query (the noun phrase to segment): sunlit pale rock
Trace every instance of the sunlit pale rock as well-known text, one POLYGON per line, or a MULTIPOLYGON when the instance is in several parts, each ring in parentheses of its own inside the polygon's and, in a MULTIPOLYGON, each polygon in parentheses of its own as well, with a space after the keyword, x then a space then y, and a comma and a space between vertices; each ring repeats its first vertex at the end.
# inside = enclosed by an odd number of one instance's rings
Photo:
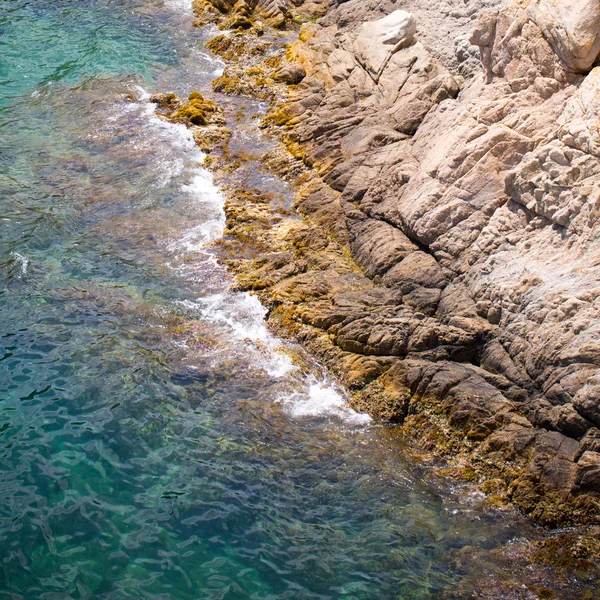
POLYGON ((568 103, 559 123, 560 127, 558 133, 559 138, 568 146, 575 148, 583 152, 600 156, 600 67, 596 67, 588 75, 568 103))
POLYGON ((590 69, 600 53, 600 0, 533 0, 529 7, 529 13, 534 22, 539 26, 555 50, 569 68, 575 71, 586 71, 590 69))
POLYGON ((412 14, 400 9, 381 19, 365 23, 361 27, 355 43, 355 53, 357 58, 373 77, 378 78, 386 66, 392 55, 401 48, 411 44, 416 30, 416 22, 412 14))

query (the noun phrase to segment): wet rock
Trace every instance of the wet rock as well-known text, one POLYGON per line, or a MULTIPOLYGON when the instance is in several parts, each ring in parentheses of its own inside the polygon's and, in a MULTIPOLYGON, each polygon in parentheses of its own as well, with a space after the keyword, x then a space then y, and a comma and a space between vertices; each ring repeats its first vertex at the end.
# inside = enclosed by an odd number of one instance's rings
POLYGON ((174 93, 152 95, 149 101, 157 105, 158 109, 158 116, 171 122, 184 124, 192 129, 192 134, 198 146, 205 152, 209 152, 217 147, 227 143, 232 134, 231 130, 225 127, 225 120, 222 109, 213 101, 205 98, 200 92, 192 92, 187 100, 177 97, 174 93))
POLYGON ((166 109, 170 108, 174 108, 180 100, 175 94, 171 93, 160 93, 152 95, 149 99, 149 102, 156 104, 160 108, 166 109))
POLYGON ((246 16, 242 14, 233 14, 219 24, 219 29, 225 30, 246 29, 250 29, 253 25, 252 21, 246 16))
POLYGON ((258 25, 257 17, 262 18, 272 27, 277 28, 284 27, 290 15, 290 10, 294 9, 294 3, 290 0, 194 0, 193 4, 194 10, 198 18, 195 24, 199 26, 212 22, 217 23, 221 29, 240 29, 244 30, 252 28, 261 29, 258 25))
POLYGON ((306 70, 300 65, 295 64, 291 65, 287 65, 276 72, 273 77, 275 81, 291 85, 299 84, 306 76, 306 70))

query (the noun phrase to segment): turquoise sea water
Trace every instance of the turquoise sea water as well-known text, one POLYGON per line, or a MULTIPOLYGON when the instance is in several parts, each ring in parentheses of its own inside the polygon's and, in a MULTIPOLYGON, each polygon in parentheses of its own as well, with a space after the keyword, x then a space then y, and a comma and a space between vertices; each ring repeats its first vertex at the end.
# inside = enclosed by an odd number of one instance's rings
POLYGON ((315 368, 294 368, 285 347, 263 328, 263 310, 254 298, 230 291, 230 279, 204 244, 219 237, 223 224, 222 202, 186 129, 158 121, 145 99, 151 92, 206 90, 221 66, 204 51, 205 33, 192 29, 190 6, 183 0, 0 0, 0 598, 21 599, 367 599, 466 598, 491 583, 503 593, 522 567, 520 539, 536 535, 521 518, 487 511, 477 497, 428 481, 402 458, 393 430, 377 428, 345 407, 343 394, 315 368))

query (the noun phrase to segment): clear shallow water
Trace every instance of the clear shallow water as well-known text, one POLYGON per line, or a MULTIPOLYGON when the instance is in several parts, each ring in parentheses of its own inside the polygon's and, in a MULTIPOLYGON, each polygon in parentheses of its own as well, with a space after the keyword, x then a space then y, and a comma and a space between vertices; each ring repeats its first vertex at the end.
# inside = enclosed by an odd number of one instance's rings
POLYGON ((423 483, 420 474, 404 462, 392 431, 377 428, 345 406, 343 395, 314 368, 295 368, 286 348, 262 326, 263 310, 254 298, 229 291, 230 279, 204 244, 219 237, 224 221, 221 200, 186 129, 160 122, 142 99, 151 91, 206 89, 221 65, 206 54, 201 33, 190 28, 189 3, 134 0, 0 0, 0 541, 0 599, 228 599, 425 598, 462 597, 484 577, 501 583, 511 578, 510 539, 532 534, 519 519, 490 514, 470 498, 423 483))

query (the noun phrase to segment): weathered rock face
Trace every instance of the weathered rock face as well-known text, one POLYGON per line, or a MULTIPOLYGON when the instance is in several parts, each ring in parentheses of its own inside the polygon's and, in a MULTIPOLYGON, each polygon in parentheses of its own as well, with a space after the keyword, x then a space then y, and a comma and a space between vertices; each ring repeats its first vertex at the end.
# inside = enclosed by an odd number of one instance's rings
POLYGON ((432 56, 440 60, 451 70, 466 75, 481 71, 478 56, 478 49, 469 43, 469 36, 475 19, 484 11, 497 8, 504 0, 425 0, 403 0, 401 4, 394 0, 364 0, 359 3, 354 1, 332 2, 337 8, 329 13, 320 23, 326 26, 334 25, 340 30, 354 32, 365 22, 382 18, 399 9, 411 13, 415 18, 418 30, 418 38, 432 56))
POLYGON ((540 28, 549 41, 556 52, 570 69, 584 72, 590 69, 600 53, 600 2, 596 0, 533 0, 529 7, 529 13, 532 19, 540 28))
POLYGON ((350 0, 333 9, 319 24, 306 25, 291 52, 307 74, 284 109, 287 146, 319 175, 321 183, 308 190, 298 202, 299 212, 331 233, 347 249, 366 276, 340 274, 340 269, 322 264, 317 276, 305 265, 277 281, 265 301, 284 306, 302 288, 305 306, 296 311, 304 325, 324 332, 316 345, 345 371, 351 384, 377 398, 377 390, 400 390, 397 403, 369 409, 397 421, 410 418, 420 401, 443 407, 453 426, 481 445, 482 460, 505 464, 514 455, 523 469, 510 475, 512 498, 545 521, 560 520, 560 509, 542 507, 539 497, 568 498, 589 516, 600 497, 597 430, 600 425, 600 241, 599 69, 589 71, 600 49, 597 22, 600 2, 560 0, 517 0, 489 13, 479 14, 482 2, 443 2, 449 35, 431 30, 433 3, 406 1, 398 12, 396 3, 350 0), (463 64, 471 64, 475 44, 482 62, 479 73, 466 81, 458 74, 461 50, 455 39, 465 40, 466 20, 472 32, 463 64), (433 52, 430 41, 441 41, 433 52))

